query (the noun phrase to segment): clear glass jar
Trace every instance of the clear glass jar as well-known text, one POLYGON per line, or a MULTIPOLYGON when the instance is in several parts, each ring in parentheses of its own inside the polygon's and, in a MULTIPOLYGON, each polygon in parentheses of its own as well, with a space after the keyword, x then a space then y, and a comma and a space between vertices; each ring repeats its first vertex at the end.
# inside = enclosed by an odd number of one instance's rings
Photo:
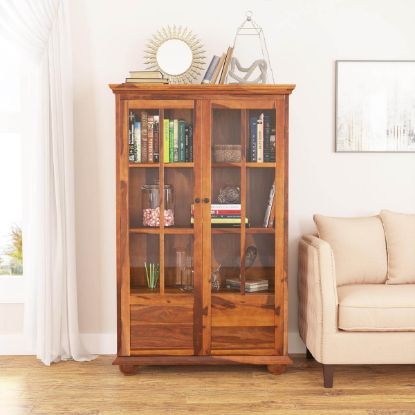
MULTIPOLYGON (((142 197, 143 226, 148 227, 160 227, 160 191, 159 184, 146 184, 141 187, 142 197)), ((174 226, 174 202, 173 189, 171 185, 166 184, 164 187, 164 227, 174 226)))

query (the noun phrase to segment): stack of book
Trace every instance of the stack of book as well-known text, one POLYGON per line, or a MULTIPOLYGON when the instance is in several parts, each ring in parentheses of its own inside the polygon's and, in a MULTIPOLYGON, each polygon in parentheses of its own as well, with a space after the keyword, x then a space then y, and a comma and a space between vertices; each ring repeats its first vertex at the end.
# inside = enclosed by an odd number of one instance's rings
POLYGON ((249 123, 249 140, 247 152, 247 160, 251 162, 275 162, 276 158, 276 136, 275 123, 271 114, 267 113, 261 113, 259 116, 255 115, 250 116, 249 123))
MULTIPOLYGON (((146 111, 141 111, 139 116, 134 111, 130 111, 129 116, 129 161, 135 163, 156 163, 160 161, 160 120, 159 116, 150 114, 146 111)), ((185 120, 173 119, 163 119, 164 163, 179 162, 193 162, 193 128, 192 124, 186 124, 185 120)))
POLYGON ((162 73, 159 71, 148 71, 142 70, 144 71, 130 71, 129 76, 125 80, 126 83, 135 83, 140 84, 144 83, 159 84, 167 84, 169 83, 168 79, 164 78, 162 73))
POLYGON ((163 131, 164 153, 164 163, 185 162, 193 162, 193 125, 188 123, 181 119, 169 119, 165 118, 163 122, 163 131))
MULTIPOLYGON (((241 204, 211 204, 211 227, 221 228, 226 227, 237 228, 241 227, 241 204)), ((191 224, 194 224, 194 208, 192 204, 191 209, 191 224)), ((246 227, 249 227, 249 223, 247 218, 245 218, 245 223, 246 227)))
POLYGON ((215 55, 212 59, 207 69, 201 84, 225 84, 226 77, 233 52, 233 47, 229 47, 226 53, 223 53, 220 57, 215 55))
MULTIPOLYGON (((245 292, 251 292, 264 291, 268 290, 269 286, 269 281, 264 279, 259 279, 261 280, 246 280, 245 283, 245 292)), ((229 289, 240 290, 241 283, 240 279, 234 278, 229 278, 225 280, 226 287, 229 289)))

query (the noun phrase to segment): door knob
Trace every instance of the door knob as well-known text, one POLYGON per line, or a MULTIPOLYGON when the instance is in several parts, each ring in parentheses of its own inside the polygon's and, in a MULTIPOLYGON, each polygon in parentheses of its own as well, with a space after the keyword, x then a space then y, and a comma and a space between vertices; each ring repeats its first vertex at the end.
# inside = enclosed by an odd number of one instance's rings
POLYGON ((204 198, 203 201, 205 203, 209 203, 209 198, 204 198))
POLYGON ((195 198, 194 201, 196 203, 200 203, 201 199, 199 198, 195 198))

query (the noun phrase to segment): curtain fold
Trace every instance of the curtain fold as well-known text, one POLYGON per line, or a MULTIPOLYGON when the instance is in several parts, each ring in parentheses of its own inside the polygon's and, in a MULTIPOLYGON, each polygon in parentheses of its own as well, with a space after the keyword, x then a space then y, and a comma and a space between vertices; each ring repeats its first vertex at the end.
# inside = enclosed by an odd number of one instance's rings
POLYGON ((24 137, 26 172, 24 176, 24 191, 28 193, 24 209, 24 275, 30 282, 28 301, 25 307, 25 318, 29 318, 30 330, 37 356, 45 364, 67 359, 89 360, 94 357, 86 353, 81 344, 78 325, 76 270, 74 198, 73 121, 73 108, 71 62, 71 50, 67 8, 64 0, 1 0, 0 5, 0 34, 19 48, 24 57, 33 63, 32 108, 30 127, 24 137))

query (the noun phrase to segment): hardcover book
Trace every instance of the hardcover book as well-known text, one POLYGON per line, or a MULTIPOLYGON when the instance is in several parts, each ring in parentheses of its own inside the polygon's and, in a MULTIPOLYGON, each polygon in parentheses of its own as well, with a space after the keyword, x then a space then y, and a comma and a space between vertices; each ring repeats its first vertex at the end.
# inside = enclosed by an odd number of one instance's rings
POLYGON ((155 114, 154 118, 153 137, 153 158, 154 162, 159 162, 160 160, 160 141, 159 132, 160 128, 159 123, 159 116, 155 114))
POLYGON ((255 116, 251 116, 250 119, 250 133, 249 144, 248 161, 255 162, 257 161, 257 117, 255 116))
POLYGON ((187 161, 192 162, 193 162, 193 125, 191 124, 188 125, 189 143, 189 157, 187 161))
POLYGON ((164 153, 164 161, 165 163, 169 163, 170 159, 169 154, 170 151, 169 146, 169 119, 164 119, 163 122, 163 141, 164 145, 163 149, 164 153))
POLYGON ((179 155, 179 159, 178 161, 182 162, 186 162, 185 155, 185 121, 183 120, 179 120, 178 123, 178 127, 179 155))
POLYGON ((148 114, 146 111, 142 111, 141 114, 141 162, 146 163, 148 160, 148 114))
POLYGON ((137 162, 141 162, 141 125, 140 121, 135 121, 134 124, 134 144, 135 148, 134 155, 134 161, 137 162))
POLYGON ((169 161, 170 163, 174 161, 174 120, 169 120, 169 161))
POLYGON ((202 84, 206 84, 211 83, 212 79, 213 76, 216 68, 219 63, 220 59, 219 57, 215 55, 212 59, 210 63, 202 81, 202 84))
POLYGON ((270 162, 271 160, 271 146, 270 141, 272 125, 272 118, 270 114, 264 114, 264 162, 270 162))
POLYGON ((153 149, 154 135, 153 137, 154 129, 154 117, 150 114, 147 119, 147 161, 149 162, 153 162, 154 160, 153 149))
POLYGON ((179 160, 179 142, 178 125, 178 121, 179 120, 175 119, 173 121, 173 151, 174 149, 173 156, 173 160, 174 162, 178 162, 179 160))
POLYGON ((129 71, 129 77, 132 78, 145 78, 158 79, 162 79, 163 77, 162 73, 159 71, 152 71, 138 70, 136 71, 129 71))
POLYGON ((262 162, 264 161, 263 154, 264 156, 263 149, 263 142, 264 144, 263 137, 263 132, 264 114, 262 113, 259 117, 257 121, 257 157, 256 161, 258 162, 262 162))

